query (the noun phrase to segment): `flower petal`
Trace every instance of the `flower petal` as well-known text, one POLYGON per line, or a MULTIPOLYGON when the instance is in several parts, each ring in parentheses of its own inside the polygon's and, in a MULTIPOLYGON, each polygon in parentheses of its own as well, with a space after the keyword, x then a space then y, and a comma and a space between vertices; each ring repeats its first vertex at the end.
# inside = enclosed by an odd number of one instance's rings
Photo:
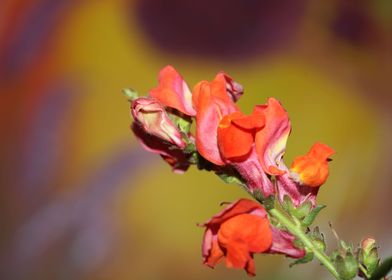
POLYGON ((261 167, 258 157, 255 150, 255 146, 252 146, 252 149, 247 157, 245 161, 232 161, 230 164, 234 166, 234 167, 245 181, 250 191, 253 192, 256 190, 260 190, 264 197, 267 197, 275 193, 275 189, 271 181, 261 167))
POLYGON ((226 85, 226 89, 227 93, 232 100, 233 102, 237 102, 239 98, 243 95, 243 88, 240 84, 236 82, 229 76, 223 72, 219 72, 215 78, 215 80, 219 80, 223 79, 224 80, 226 85))
POLYGON ((272 245, 271 247, 268 251, 268 253, 274 253, 283 254, 289 257, 294 258, 300 258, 304 257, 306 253, 305 250, 301 249, 295 247, 294 244, 295 237, 291 234, 285 231, 276 228, 272 226, 271 228, 272 232, 272 245))
POLYGON ((255 215, 266 218, 267 214, 264 208, 258 203, 254 201, 247 199, 240 199, 230 204, 223 210, 219 213, 215 215, 203 225, 208 226, 219 225, 226 220, 237 215, 245 213, 252 213, 255 215))
POLYGON ((328 160, 335 152, 333 149, 326 145, 321 143, 315 143, 311 148, 307 155, 298 157, 293 161, 291 168, 291 177, 299 183, 310 187, 318 187, 325 183, 327 179, 329 173, 328 166, 328 160))
POLYGON ((254 138, 251 131, 248 131, 241 128, 234 124, 231 118, 239 112, 236 112, 229 115, 226 115, 219 123, 217 136, 219 149, 222 156, 226 159, 234 161, 248 154, 251 150, 254 140, 254 138))
POLYGON ((228 98, 224 87, 215 81, 211 83, 204 81, 196 85, 193 95, 194 95, 194 100, 197 113, 196 118, 196 145, 197 149, 202 156, 211 162, 217 165, 224 165, 225 163, 220 154, 218 146, 217 132, 219 123, 224 116, 238 110, 234 103, 228 98), (226 96, 225 100, 217 96, 226 96))
POLYGON ((265 125, 265 117, 263 113, 256 107, 255 107, 251 115, 245 115, 243 114, 235 116, 237 117, 232 118, 232 122, 236 125, 244 129, 251 130, 258 130, 264 127, 265 125))
POLYGON ((285 203, 284 201, 284 197, 287 196, 291 199, 292 204, 297 207, 310 200, 312 207, 316 207, 316 199, 318 191, 318 188, 312 188, 298 183, 294 181, 291 177, 287 167, 282 167, 282 162, 280 168, 287 171, 284 175, 279 175, 275 178, 277 179, 277 184, 278 198, 281 203, 285 203))
POLYGON ((281 105, 278 100, 269 97, 267 105, 258 106, 257 109, 264 113, 265 117, 265 124, 264 128, 258 131, 255 138, 257 152, 261 166, 265 172, 271 175, 280 175, 284 172, 278 168, 279 162, 280 162, 285 151, 287 139, 290 133, 291 127, 287 113, 281 105))
POLYGON ((188 86, 181 76, 172 66, 168 65, 160 71, 158 79, 159 80, 159 84, 157 88, 150 90, 150 95, 158 100, 165 106, 173 108, 185 114, 193 117, 196 113, 192 105, 192 95, 190 90, 188 86))
POLYGON ((168 142, 162 141, 162 139, 154 135, 147 133, 140 123, 134 122, 131 128, 133 132, 145 150, 155 153, 160 154, 165 161, 169 163, 172 167, 173 171, 177 173, 183 173, 189 168, 190 164, 188 159, 188 155, 185 154, 183 150, 176 146, 168 142))
POLYGON ((213 235, 211 230, 207 229, 204 236, 203 241, 203 250, 204 264, 205 264, 212 268, 224 257, 224 253, 220 247, 218 243, 218 239, 217 235, 213 235))

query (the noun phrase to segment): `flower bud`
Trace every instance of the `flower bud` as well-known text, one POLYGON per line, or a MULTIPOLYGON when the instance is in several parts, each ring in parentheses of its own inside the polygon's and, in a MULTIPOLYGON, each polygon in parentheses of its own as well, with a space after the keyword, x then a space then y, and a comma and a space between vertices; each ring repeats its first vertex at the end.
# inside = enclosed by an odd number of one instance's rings
POLYGON ((378 266, 379 262, 378 252, 375 240, 371 238, 367 238, 363 240, 362 239, 361 245, 360 254, 359 256, 361 261, 365 266, 369 274, 372 275, 378 266))
POLYGON ((134 119, 143 129, 146 133, 151 134, 159 138, 177 146, 180 148, 185 148, 186 144, 182 137, 182 136, 177 127, 171 120, 168 116, 164 108, 156 99, 152 98, 146 98, 142 97, 134 100, 131 106, 131 112, 134 119))
POLYGON ((316 226, 313 231, 311 235, 313 242, 318 249, 323 252, 325 252, 326 248, 325 239, 324 241, 324 236, 320 231, 318 226, 316 226))
POLYGON ((335 265, 338 272, 342 280, 351 280, 357 275, 358 271, 358 263, 356 259, 351 252, 347 252, 344 256, 340 254, 336 256, 335 261, 335 265))

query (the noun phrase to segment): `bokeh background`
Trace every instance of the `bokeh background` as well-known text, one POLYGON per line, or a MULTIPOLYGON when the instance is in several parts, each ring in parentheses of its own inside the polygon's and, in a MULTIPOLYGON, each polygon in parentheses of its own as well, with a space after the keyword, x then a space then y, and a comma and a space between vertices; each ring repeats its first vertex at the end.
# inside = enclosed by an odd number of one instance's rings
MULTIPOLYGON (((269 96, 276 96, 289 112, 293 127, 285 159, 288 165, 296 155, 304 154, 315 140, 325 142, 336 150, 328 183, 321 190, 318 201, 328 205, 317 221, 327 236, 331 247, 337 245, 327 224, 330 220, 343 239, 357 243, 368 234, 380 241, 382 257, 392 253, 392 158, 392 139, 391 40, 392 2, 388 0, 277 1, 257 0, 127 0, 98 1, 44 0, 1 0, 0 6, 0 280, 31 279, 207 279, 245 279, 245 273, 219 266, 214 271, 201 265, 200 246, 203 230, 195 226, 217 212, 221 201, 232 201, 246 195, 239 188, 225 184, 213 175, 190 169, 185 175, 175 175, 159 157, 143 151, 130 131, 129 104, 121 92, 122 88, 131 87, 144 94, 157 85, 157 72, 167 64, 175 65, 191 86, 201 79, 211 80, 217 71, 224 70, 245 87, 245 94, 239 103, 245 112, 250 112, 254 104, 263 104, 269 96)), ((256 256, 258 279, 329 279, 328 274, 317 263, 288 269, 288 260, 280 256, 256 256)))

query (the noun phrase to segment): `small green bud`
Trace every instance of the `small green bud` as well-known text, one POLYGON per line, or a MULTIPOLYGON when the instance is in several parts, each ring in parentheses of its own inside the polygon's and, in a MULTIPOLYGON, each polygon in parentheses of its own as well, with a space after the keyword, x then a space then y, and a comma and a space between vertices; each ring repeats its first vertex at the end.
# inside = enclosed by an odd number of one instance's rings
POLYGON ((317 249, 323 252, 325 252, 326 248, 326 245, 324 240, 318 239, 314 239, 314 243, 313 241, 314 245, 318 248, 317 249))
POLYGON ((317 248, 321 251, 325 252, 326 248, 326 244, 324 238, 324 236, 320 231, 318 226, 316 226, 310 236, 312 237, 313 242, 317 248))
POLYGON ((365 266, 369 274, 372 275, 377 268, 379 264, 379 259, 377 247, 375 240, 371 238, 367 238, 363 240, 362 239, 361 246, 359 256, 359 257, 361 261, 365 266))
POLYGON ((335 261, 335 265, 338 272, 342 280, 350 280, 354 278, 357 275, 358 271, 358 263, 356 259, 352 253, 351 252, 347 252, 345 256, 343 256, 340 254, 336 256, 335 261))

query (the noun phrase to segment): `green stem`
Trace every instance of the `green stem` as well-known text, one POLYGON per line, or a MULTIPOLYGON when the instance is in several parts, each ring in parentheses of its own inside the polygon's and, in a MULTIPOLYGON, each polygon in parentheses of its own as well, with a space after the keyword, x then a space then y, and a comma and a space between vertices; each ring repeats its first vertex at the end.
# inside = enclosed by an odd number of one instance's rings
POLYGON ((368 279, 372 276, 368 274, 370 273, 368 273, 366 268, 361 264, 359 264, 359 269, 363 272, 367 279, 368 279))
POLYGON ((293 222, 282 212, 276 208, 274 208, 267 211, 273 216, 293 234, 302 241, 305 246, 309 251, 313 252, 316 257, 330 272, 336 279, 340 279, 339 275, 335 267, 331 261, 328 256, 321 251, 314 245, 312 241, 303 231, 300 226, 297 225, 293 222))

